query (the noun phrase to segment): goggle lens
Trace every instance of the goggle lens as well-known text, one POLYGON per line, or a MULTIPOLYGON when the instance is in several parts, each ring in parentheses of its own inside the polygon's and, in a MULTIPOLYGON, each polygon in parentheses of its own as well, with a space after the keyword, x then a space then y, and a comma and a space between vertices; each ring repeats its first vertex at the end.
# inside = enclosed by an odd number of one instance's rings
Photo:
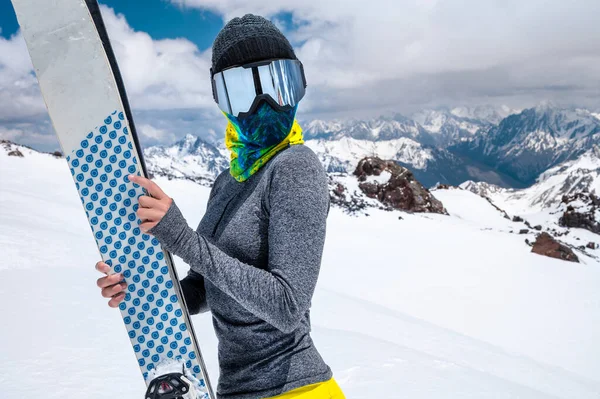
POLYGON ((293 107, 305 96, 305 79, 302 66, 299 60, 282 59, 270 61, 268 64, 243 66, 226 69, 212 76, 215 100, 222 111, 237 116, 251 111, 258 96, 267 94, 279 107, 293 107))

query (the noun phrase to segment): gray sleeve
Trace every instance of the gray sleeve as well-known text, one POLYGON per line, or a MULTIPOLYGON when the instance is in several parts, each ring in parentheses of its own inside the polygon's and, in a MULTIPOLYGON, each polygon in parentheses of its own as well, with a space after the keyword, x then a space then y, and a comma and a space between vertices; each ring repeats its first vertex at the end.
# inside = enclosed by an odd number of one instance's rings
POLYGON ((269 214, 268 238, 269 242, 269 271, 256 268, 230 256, 208 241, 199 233, 190 228, 174 201, 162 220, 149 231, 170 251, 179 256, 197 272, 252 313, 282 331, 289 332, 294 330, 309 307, 318 277, 326 231, 326 221, 329 205, 329 197, 326 174, 318 159, 313 153, 308 156, 291 156, 274 165, 265 197, 269 214))

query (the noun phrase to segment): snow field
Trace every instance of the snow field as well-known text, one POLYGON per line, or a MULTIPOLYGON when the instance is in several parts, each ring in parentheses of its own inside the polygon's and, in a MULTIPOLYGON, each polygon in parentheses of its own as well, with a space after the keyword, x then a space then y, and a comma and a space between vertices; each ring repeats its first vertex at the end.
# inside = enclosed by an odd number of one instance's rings
MULTIPOLYGON (((583 264, 573 264, 532 254, 519 235, 507 233, 521 225, 508 221, 482 198, 461 190, 438 190, 433 194, 443 202, 451 215, 415 215, 369 210, 369 216, 350 217, 337 208, 331 207, 321 273, 311 309, 313 339, 349 399, 390 398, 600 398, 600 264, 593 258, 581 256, 583 264)), ((97 398, 115 395, 140 398, 145 388, 118 311, 109 308, 94 283, 100 275, 93 267, 100 257, 64 159, 28 152, 24 158, 10 157, 0 151, 0 252, 4 255, 0 267, 0 312, 4 321, 0 333, 0 380, 3 398, 41 397, 52 398, 78 397, 97 398)), ((197 226, 205 210, 210 189, 188 182, 156 178, 157 184, 178 203, 191 226, 197 226)), ((209 313, 192 317, 214 387, 218 378, 216 344, 209 313)), ((178 258, 174 259, 181 277, 188 267, 178 258)))

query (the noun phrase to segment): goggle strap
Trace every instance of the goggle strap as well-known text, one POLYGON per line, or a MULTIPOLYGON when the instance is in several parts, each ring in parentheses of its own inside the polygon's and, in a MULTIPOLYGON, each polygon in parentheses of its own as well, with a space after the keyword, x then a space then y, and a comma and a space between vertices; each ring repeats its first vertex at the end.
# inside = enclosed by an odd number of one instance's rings
POLYGON ((252 71, 255 89, 256 95, 258 95, 263 94, 262 85, 261 86, 260 76, 258 71, 258 67, 252 67, 252 71))

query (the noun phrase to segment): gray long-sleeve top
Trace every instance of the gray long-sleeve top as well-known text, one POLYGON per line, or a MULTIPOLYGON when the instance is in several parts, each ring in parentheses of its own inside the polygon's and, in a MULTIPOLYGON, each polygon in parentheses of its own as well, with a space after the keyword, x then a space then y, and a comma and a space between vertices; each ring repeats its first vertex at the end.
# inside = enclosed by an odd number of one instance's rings
POLYGON ((174 201, 162 220, 149 231, 172 253, 182 258, 192 268, 181 284, 191 314, 210 309, 219 343, 218 352, 220 371, 217 395, 221 399, 256 399, 274 396, 298 387, 331 379, 332 371, 323 360, 311 340, 309 310, 319 272, 326 231, 326 220, 329 209, 327 176, 316 154, 307 146, 298 143, 280 151, 245 182, 237 182, 226 169, 217 178, 212 189, 205 214, 196 231, 189 227, 174 201))

